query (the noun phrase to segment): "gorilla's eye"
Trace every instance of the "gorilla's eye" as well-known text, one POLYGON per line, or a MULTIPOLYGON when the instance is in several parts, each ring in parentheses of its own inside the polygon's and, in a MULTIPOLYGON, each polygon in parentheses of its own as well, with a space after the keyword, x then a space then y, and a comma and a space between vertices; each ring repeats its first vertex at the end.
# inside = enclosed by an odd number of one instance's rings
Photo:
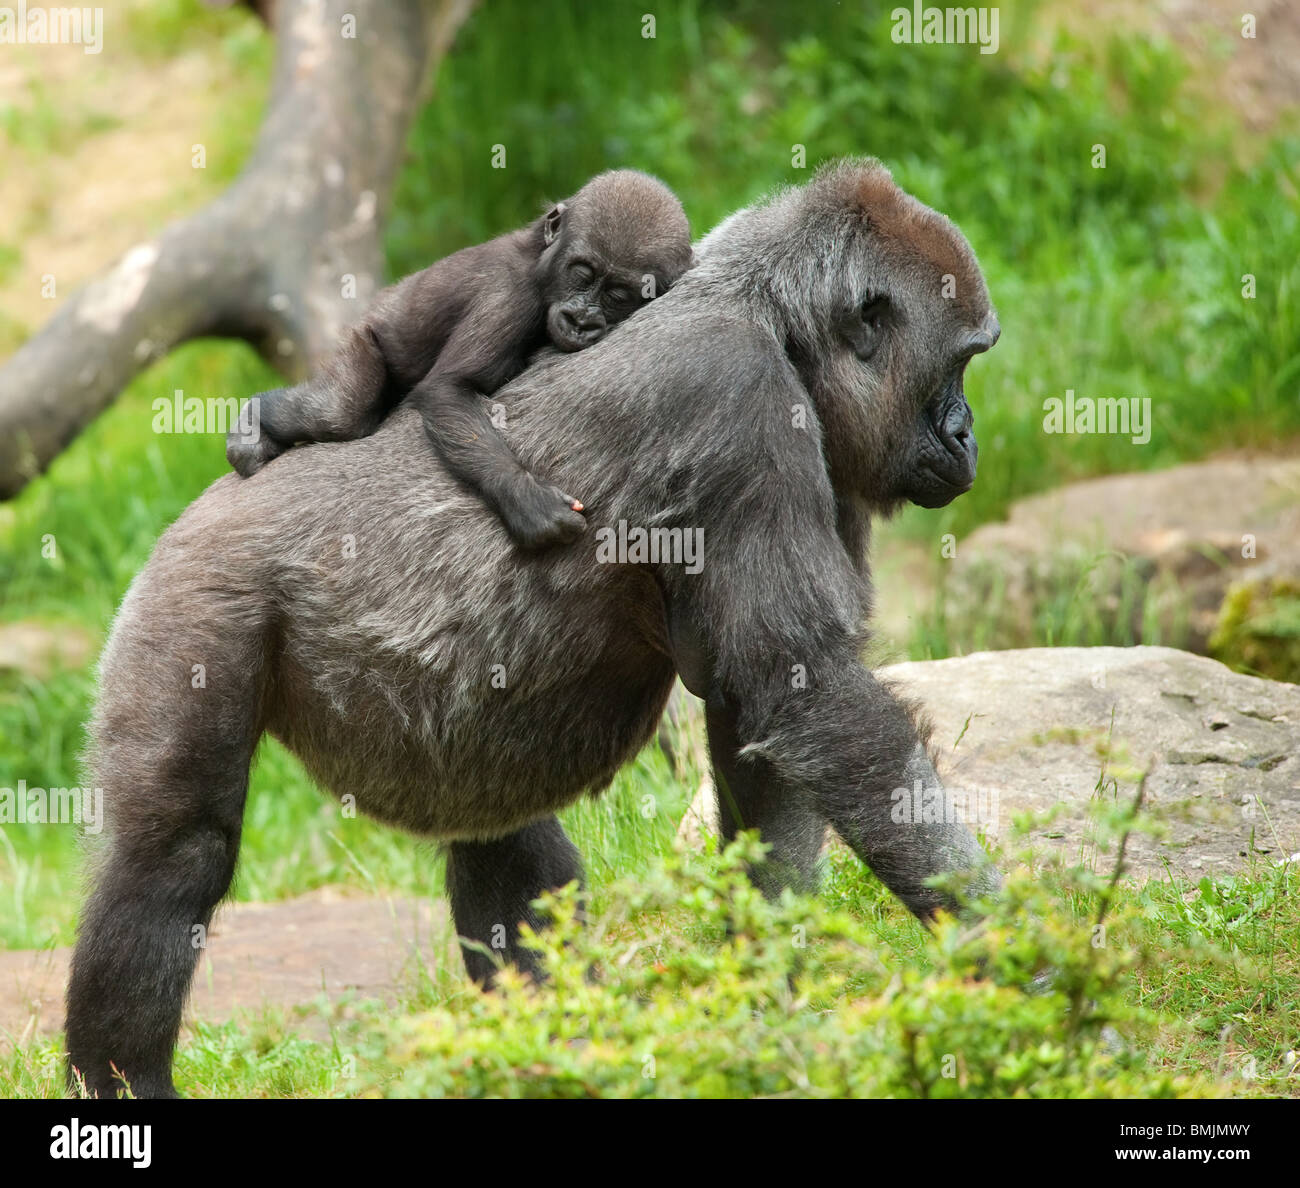
POLYGON ((590 282, 594 277, 594 272, 590 265, 583 261, 574 261, 569 266, 568 270, 572 278, 579 283, 586 284, 590 282))
POLYGON ((629 300, 631 293, 625 288, 617 287, 606 290, 607 295, 611 301, 618 304, 622 304, 629 300))

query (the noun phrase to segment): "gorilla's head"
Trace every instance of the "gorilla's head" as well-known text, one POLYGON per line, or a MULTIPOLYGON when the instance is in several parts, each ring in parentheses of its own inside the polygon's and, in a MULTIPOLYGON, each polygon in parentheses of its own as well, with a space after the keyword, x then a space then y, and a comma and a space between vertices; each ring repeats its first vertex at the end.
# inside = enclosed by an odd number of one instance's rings
POLYGON ((699 281, 713 276, 775 333, 812 397, 825 433, 828 460, 837 492, 860 494, 875 510, 890 511, 904 501, 939 508, 972 487, 978 451, 962 380, 969 359, 993 346, 1001 331, 973 250, 952 222, 899 189, 883 164, 867 159, 842 161, 821 169, 807 186, 781 192, 765 204, 742 211, 719 226, 699 245, 699 281))

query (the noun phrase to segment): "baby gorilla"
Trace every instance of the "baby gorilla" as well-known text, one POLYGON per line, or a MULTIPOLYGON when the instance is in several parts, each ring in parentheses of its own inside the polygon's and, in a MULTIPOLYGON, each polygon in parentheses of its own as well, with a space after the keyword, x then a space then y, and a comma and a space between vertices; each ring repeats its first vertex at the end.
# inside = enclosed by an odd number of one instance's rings
POLYGON ((522 468, 479 400, 520 374, 532 353, 549 342, 562 351, 577 351, 598 341, 608 328, 672 285, 691 264, 689 225, 678 199, 660 181, 635 170, 602 172, 531 225, 454 254, 384 290, 316 377, 293 387, 255 396, 257 414, 228 435, 227 456, 235 470, 246 478, 297 442, 349 440, 369 435, 398 403, 408 397, 420 410, 427 435, 450 472, 486 499, 519 544, 532 549, 573 540, 585 529, 581 503, 522 468))

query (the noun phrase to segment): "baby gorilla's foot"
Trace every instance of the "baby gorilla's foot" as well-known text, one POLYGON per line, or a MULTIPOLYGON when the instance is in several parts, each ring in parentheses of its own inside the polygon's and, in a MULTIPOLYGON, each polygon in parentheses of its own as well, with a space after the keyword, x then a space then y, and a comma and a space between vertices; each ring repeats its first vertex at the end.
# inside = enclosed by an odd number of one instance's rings
POLYGON ((244 478, 250 477, 284 451, 285 447, 275 440, 263 427, 265 423, 263 415, 267 408, 278 403, 286 389, 273 389, 252 397, 242 405, 236 426, 228 433, 226 454, 229 464, 244 478))
POLYGON ((513 484, 501 502, 499 513, 514 540, 525 549, 537 549, 574 542, 586 529, 586 519, 580 512, 582 505, 557 487, 539 481, 526 474, 520 482, 513 484))
POLYGON ((226 455, 229 463, 235 471, 245 478, 250 477, 284 451, 284 447, 266 435, 251 437, 236 430, 228 434, 226 455))

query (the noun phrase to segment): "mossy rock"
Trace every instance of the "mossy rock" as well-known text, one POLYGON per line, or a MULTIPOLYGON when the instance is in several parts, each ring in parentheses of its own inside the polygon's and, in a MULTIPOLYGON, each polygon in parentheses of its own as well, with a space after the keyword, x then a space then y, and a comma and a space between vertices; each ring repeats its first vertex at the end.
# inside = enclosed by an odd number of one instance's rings
POLYGON ((1272 578, 1258 581, 1237 583, 1231 586, 1220 609, 1216 628, 1209 641, 1210 654, 1234 669, 1284 681, 1300 683, 1300 581, 1290 578, 1272 578))

